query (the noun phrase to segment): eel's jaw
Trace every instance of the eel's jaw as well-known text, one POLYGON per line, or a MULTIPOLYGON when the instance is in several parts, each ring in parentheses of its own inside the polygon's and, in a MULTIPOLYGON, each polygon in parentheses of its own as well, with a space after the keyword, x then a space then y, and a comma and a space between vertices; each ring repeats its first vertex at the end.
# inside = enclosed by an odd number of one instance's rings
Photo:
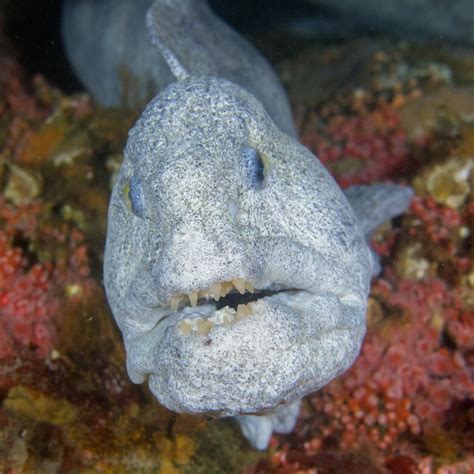
POLYGON ((140 382, 148 375, 150 388, 159 401, 173 411, 193 413, 212 413, 223 416, 269 412, 294 401, 320 388, 349 368, 359 351, 365 330, 366 289, 349 275, 347 279, 335 280, 333 274, 342 275, 341 268, 335 268, 333 259, 319 255, 306 247, 293 244, 290 261, 282 261, 282 256, 288 255, 288 241, 274 242, 267 246, 263 265, 256 269, 255 275, 243 268, 241 274, 220 283, 220 291, 232 282, 232 291, 216 301, 215 281, 206 289, 173 289, 163 298, 163 291, 155 291, 162 296, 156 310, 155 325, 145 334, 141 334, 127 345, 127 363, 132 380, 140 382), (224 306, 227 297, 256 297, 260 299, 246 303, 237 301, 224 306))
POLYGON ((356 318, 348 319, 340 298, 330 294, 315 295, 301 290, 289 292, 284 291, 249 303, 252 314, 237 318, 237 311, 226 307, 216 310, 211 304, 183 308, 178 315, 169 322, 153 352, 153 370, 149 378, 150 388, 161 403, 177 412, 212 413, 222 416, 268 412, 293 401, 323 386, 350 366, 358 353, 365 329, 365 308, 356 318))

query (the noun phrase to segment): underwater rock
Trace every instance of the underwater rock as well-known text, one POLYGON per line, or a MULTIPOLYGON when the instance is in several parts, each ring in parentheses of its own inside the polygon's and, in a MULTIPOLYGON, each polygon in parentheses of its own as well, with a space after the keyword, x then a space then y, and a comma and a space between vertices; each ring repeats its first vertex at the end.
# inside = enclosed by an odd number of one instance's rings
POLYGON ((11 163, 4 163, 6 170, 6 176, 7 183, 4 190, 4 195, 6 199, 18 205, 27 204, 31 203, 33 199, 39 195, 41 187, 39 180, 34 174, 25 172, 22 168, 11 163))
POLYGON ((437 163, 425 170, 414 181, 414 186, 420 195, 427 194, 433 197, 436 202, 447 206, 454 209, 462 207, 471 193, 472 193, 474 181, 473 175, 474 163, 474 155, 469 157, 462 157, 450 159, 444 163, 437 163))
POLYGON ((348 114, 337 102, 333 102, 329 110, 306 111, 304 122, 301 127, 301 141, 314 152, 335 177, 340 186, 345 187, 358 184, 367 184, 388 179, 396 173, 406 168, 409 161, 409 148, 405 130, 401 125, 400 115, 394 107, 382 102, 369 110, 365 107, 356 108, 348 114))
POLYGON ((437 131, 444 132, 457 133, 461 123, 472 122, 474 119, 474 87, 464 85, 453 87, 441 87, 437 88, 433 91, 428 91, 414 100, 408 102, 401 107, 400 111, 400 115, 403 126, 407 131, 409 139, 421 143, 425 142, 430 135, 437 131))

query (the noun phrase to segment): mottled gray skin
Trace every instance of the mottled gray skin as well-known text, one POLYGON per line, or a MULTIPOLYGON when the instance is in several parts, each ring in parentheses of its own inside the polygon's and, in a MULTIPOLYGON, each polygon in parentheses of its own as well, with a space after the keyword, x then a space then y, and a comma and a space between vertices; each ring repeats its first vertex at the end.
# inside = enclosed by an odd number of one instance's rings
POLYGON ((148 375, 151 389, 160 402, 175 411, 216 413, 222 415, 264 412, 295 401, 326 384, 349 367, 358 353, 365 330, 366 301, 372 265, 369 251, 349 203, 324 167, 306 148, 278 129, 255 98, 234 84, 219 78, 191 78, 168 87, 150 103, 129 135, 125 156, 111 200, 105 263, 105 282, 108 299, 125 339, 129 374, 134 382, 143 382, 148 375), (169 307, 171 296, 209 288, 212 284, 231 280, 242 277, 259 289, 280 288, 291 290, 255 302, 253 316, 228 326, 215 326, 208 335, 182 335, 178 329, 179 320, 197 314, 212 316, 214 304, 172 312, 169 307), (268 163, 265 184, 260 190, 247 189, 239 168, 241 148, 248 145, 257 148, 268 163), (136 217, 127 207, 122 191, 132 176, 139 177, 142 183, 146 213, 144 218, 136 217))
MULTIPOLYGON (((360 187, 357 197, 367 192, 367 199, 355 199, 355 209, 316 157, 278 126, 256 97, 240 86, 220 77, 201 75, 192 55, 180 52, 188 50, 184 33, 169 36, 161 33, 172 20, 167 16, 164 26, 158 12, 170 2, 157 0, 147 17, 153 40, 164 55, 178 80, 154 97, 130 132, 124 159, 110 201, 104 275, 108 300, 124 338, 129 375, 136 384, 148 380, 152 392, 162 404, 177 412, 208 413, 220 416, 237 416, 244 434, 260 449, 266 448, 272 431, 287 432, 294 426, 301 397, 320 388, 349 368, 359 352, 365 331, 367 297, 374 263, 364 235, 374 226, 369 214, 360 228, 355 214, 366 215, 369 192, 360 187), (186 304, 175 310, 171 309, 173 296, 208 290, 212 285, 238 279, 250 282, 258 290, 281 290, 250 304, 251 316, 225 324, 226 308, 218 310, 212 298, 195 307, 186 304), (258 186, 250 185, 242 166, 242 155, 247 146, 259 151, 265 166, 263 182, 258 186), (183 330, 183 323, 189 324, 208 322, 207 331, 183 330), (133 211, 129 206, 128 188, 132 180, 136 184, 133 211)), ((382 211, 386 219, 404 210, 412 192, 393 186, 390 191, 397 197, 382 211)), ((183 10, 188 11, 190 0, 173 1, 176 29, 183 10)), ((282 124, 291 133, 292 123, 282 124)), ((198 49, 204 44, 193 38, 198 49)), ((380 218, 375 201, 373 211, 380 218)))

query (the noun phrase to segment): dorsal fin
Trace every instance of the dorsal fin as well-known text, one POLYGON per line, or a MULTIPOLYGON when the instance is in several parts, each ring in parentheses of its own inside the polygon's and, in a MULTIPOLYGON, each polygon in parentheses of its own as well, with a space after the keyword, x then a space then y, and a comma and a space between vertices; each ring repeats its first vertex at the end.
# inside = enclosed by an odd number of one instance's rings
POLYGON ((147 13, 146 23, 152 42, 160 50, 176 78, 180 80, 191 75, 216 75, 225 77, 222 71, 226 69, 225 63, 230 61, 227 55, 229 40, 227 36, 231 33, 230 44, 232 48, 239 40, 237 35, 211 11, 205 0, 155 0, 147 13))
POLYGON ((146 15, 146 25, 150 35, 151 41, 160 51, 171 70, 172 74, 176 77, 177 80, 183 80, 190 76, 190 74, 170 48, 166 45, 166 34, 164 34, 165 38, 162 39, 163 32, 159 27, 160 10, 161 4, 167 2, 162 2, 156 1, 149 9, 146 15))
POLYGON ((414 194, 413 190, 409 187, 390 183, 384 184, 360 185, 350 187, 344 190, 345 195, 352 207, 357 218, 359 226, 367 238, 370 238, 373 231, 384 222, 404 213, 407 209, 414 194))

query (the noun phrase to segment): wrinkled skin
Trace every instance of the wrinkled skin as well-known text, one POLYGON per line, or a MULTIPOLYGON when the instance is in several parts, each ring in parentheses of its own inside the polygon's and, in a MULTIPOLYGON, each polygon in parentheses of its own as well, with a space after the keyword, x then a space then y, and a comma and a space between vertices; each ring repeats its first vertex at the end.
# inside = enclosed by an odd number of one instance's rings
POLYGON ((365 329, 366 302, 372 265, 370 254, 347 199, 318 160, 305 148, 276 127, 256 99, 242 89, 220 78, 191 78, 172 85, 152 101, 130 133, 123 164, 111 200, 105 262, 105 282, 108 298, 125 340, 129 373, 135 383, 149 378, 150 388, 162 404, 175 411, 216 413, 222 415, 267 412, 296 401, 324 385, 348 368, 358 354, 365 329), (212 298, 193 308, 188 304, 174 311, 169 307, 173 295, 190 293, 239 278, 251 282, 256 289, 283 290, 250 304, 252 315, 227 325, 217 323, 225 310, 216 310, 212 298), (250 146, 260 151, 265 167, 263 183, 254 186, 242 172, 242 148, 250 146), (180 330, 180 321, 199 317, 216 323, 206 332, 180 330), (127 207, 127 191, 130 178, 141 184, 133 195, 140 217, 127 207))

